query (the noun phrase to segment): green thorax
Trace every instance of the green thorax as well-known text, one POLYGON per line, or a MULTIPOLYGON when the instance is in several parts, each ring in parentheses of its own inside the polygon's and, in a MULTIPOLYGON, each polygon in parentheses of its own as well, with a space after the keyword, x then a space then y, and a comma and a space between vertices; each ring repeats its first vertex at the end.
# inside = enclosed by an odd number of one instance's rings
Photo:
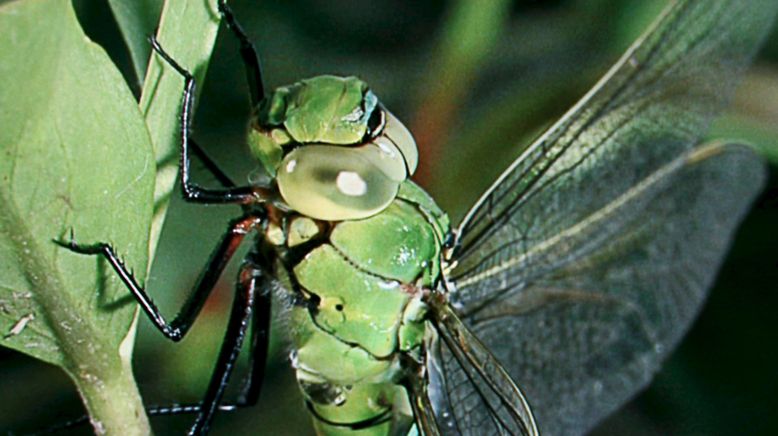
POLYGON ((426 307, 421 300, 423 289, 431 289, 440 277, 440 255, 444 238, 448 230, 448 219, 425 192, 408 180, 401 184, 397 197, 381 212, 365 219, 323 223, 303 217, 290 218, 284 229, 272 226, 267 229, 268 236, 285 254, 311 245, 304 254, 295 256, 295 264, 285 265, 288 285, 299 303, 292 308, 289 325, 295 351, 294 365, 304 395, 319 417, 313 420, 320 434, 384 434, 407 427, 413 422, 405 390, 397 384, 404 375, 401 355, 417 356, 424 335, 426 307), (357 432, 347 427, 329 425, 325 422, 354 423, 381 416, 388 420, 357 432))

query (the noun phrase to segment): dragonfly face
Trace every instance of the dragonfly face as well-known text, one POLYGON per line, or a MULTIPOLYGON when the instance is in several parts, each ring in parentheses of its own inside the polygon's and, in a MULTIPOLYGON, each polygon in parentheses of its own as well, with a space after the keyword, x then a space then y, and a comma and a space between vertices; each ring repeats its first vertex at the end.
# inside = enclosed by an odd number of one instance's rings
POLYGON ((387 207, 397 194, 400 184, 412 174, 416 167, 417 153, 415 142, 407 129, 378 103, 378 99, 362 80, 352 77, 319 76, 276 90, 260 103, 249 134, 250 148, 267 172, 275 178, 282 197, 289 208, 316 219, 329 220, 358 219, 373 215, 387 207))

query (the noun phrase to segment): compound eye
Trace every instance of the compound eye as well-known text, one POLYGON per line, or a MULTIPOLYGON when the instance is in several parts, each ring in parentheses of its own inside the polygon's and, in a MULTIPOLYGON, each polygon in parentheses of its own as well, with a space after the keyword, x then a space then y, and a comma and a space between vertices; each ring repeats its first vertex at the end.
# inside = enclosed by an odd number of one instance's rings
POLYGON ((325 145, 308 145, 297 148, 285 156, 278 170, 277 181, 282 197, 291 208, 314 219, 335 221, 365 218, 378 213, 390 204, 397 194, 401 181, 385 168, 380 153, 374 143, 359 147, 348 147, 325 145))
POLYGON ((382 134, 391 140, 399 149, 404 156, 408 171, 411 175, 415 172, 418 162, 418 150, 414 138, 408 129, 390 112, 386 111, 385 114, 386 119, 382 134))

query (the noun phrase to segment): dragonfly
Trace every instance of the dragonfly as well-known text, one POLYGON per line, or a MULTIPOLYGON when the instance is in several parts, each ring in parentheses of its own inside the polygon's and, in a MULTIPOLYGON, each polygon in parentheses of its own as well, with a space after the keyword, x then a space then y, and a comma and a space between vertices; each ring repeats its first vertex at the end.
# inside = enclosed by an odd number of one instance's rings
POLYGON ((177 342, 188 332, 229 260, 247 236, 255 239, 239 270, 232 309, 210 382, 201 403, 149 409, 149 414, 196 414, 189 435, 207 434, 215 413, 257 404, 264 375, 273 299, 285 314, 297 382, 318 435, 524 435, 583 434, 646 386, 696 317, 738 224, 766 179, 761 158, 745 144, 701 141, 764 38, 778 10, 775 0, 675 0, 591 90, 511 164, 455 227, 427 193, 410 179, 420 160, 412 134, 380 101, 369 85, 355 77, 318 76, 267 92, 256 50, 224 0, 218 6, 226 26, 238 41, 247 73, 253 110, 247 136, 248 148, 268 177, 239 187, 190 138, 196 83, 194 77, 152 38, 153 51, 184 79, 181 125, 180 172, 184 200, 202 204, 240 204, 244 213, 231 222, 181 311, 168 322, 110 244, 57 241, 74 253, 105 257, 155 326, 168 338, 177 342), (224 393, 245 340, 249 342, 249 374, 236 401, 226 400, 224 393), (190 153, 197 156, 224 186, 217 189, 204 188, 190 180, 190 153))

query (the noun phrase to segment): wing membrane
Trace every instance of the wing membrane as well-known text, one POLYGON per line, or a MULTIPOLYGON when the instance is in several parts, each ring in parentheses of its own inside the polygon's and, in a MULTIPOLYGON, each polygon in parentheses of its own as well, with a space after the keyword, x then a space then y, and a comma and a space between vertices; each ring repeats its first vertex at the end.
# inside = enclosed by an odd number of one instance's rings
POLYGON ((495 183, 469 212, 458 229, 458 247, 452 256, 459 263, 448 279, 458 282, 458 291, 452 296, 457 304, 467 307, 496 298, 495 289, 509 292, 521 289, 530 277, 543 273, 565 259, 534 259, 532 255, 537 245, 570 228, 626 191, 663 165, 693 147, 728 98, 735 81, 752 57, 772 22, 778 3, 773 0, 676 1, 643 37, 633 45, 612 70, 561 120, 529 148, 495 183))
POLYGON ((497 360, 479 340, 463 324, 446 303, 433 307, 438 337, 428 338, 428 372, 432 381, 429 388, 434 391, 435 419, 441 435, 517 435, 538 436, 533 416, 523 395, 497 360))
POLYGON ((522 154, 472 208, 459 227, 453 267, 446 276, 452 287, 449 299, 462 319, 502 363, 527 396, 542 434, 578 434, 586 431, 646 385, 671 347, 679 340, 700 307, 739 220, 763 182, 764 167, 746 147, 717 144, 694 148, 711 120, 726 102, 736 81, 753 56, 775 16, 778 3, 772 0, 675 1, 652 27, 572 110, 522 154))
POLYGON ((676 344, 699 309, 736 226, 764 180, 764 164, 747 146, 712 144, 689 151, 671 161, 598 210, 524 254, 545 265, 543 273, 525 279, 521 292, 496 288, 497 302, 462 307, 464 321, 495 355, 526 394, 543 434, 581 434, 645 386, 669 350, 676 344))
MULTIPOLYGON (((452 287, 450 300, 462 319, 495 355, 526 394, 543 435, 583 433, 646 385, 671 347, 679 340, 698 310, 740 218, 764 180, 764 168, 756 156, 743 146, 717 144, 694 148, 710 122, 726 102, 735 83, 767 33, 778 7, 774 0, 691 0, 673 2, 649 31, 637 41, 603 79, 556 124, 525 151, 477 202, 457 229, 457 245, 452 256, 455 265, 446 276, 452 287)), ((460 381, 468 374, 441 350, 444 376, 449 397, 439 401, 455 415, 459 406, 474 414, 470 429, 493 419, 481 412, 471 394, 477 383, 460 381)))

